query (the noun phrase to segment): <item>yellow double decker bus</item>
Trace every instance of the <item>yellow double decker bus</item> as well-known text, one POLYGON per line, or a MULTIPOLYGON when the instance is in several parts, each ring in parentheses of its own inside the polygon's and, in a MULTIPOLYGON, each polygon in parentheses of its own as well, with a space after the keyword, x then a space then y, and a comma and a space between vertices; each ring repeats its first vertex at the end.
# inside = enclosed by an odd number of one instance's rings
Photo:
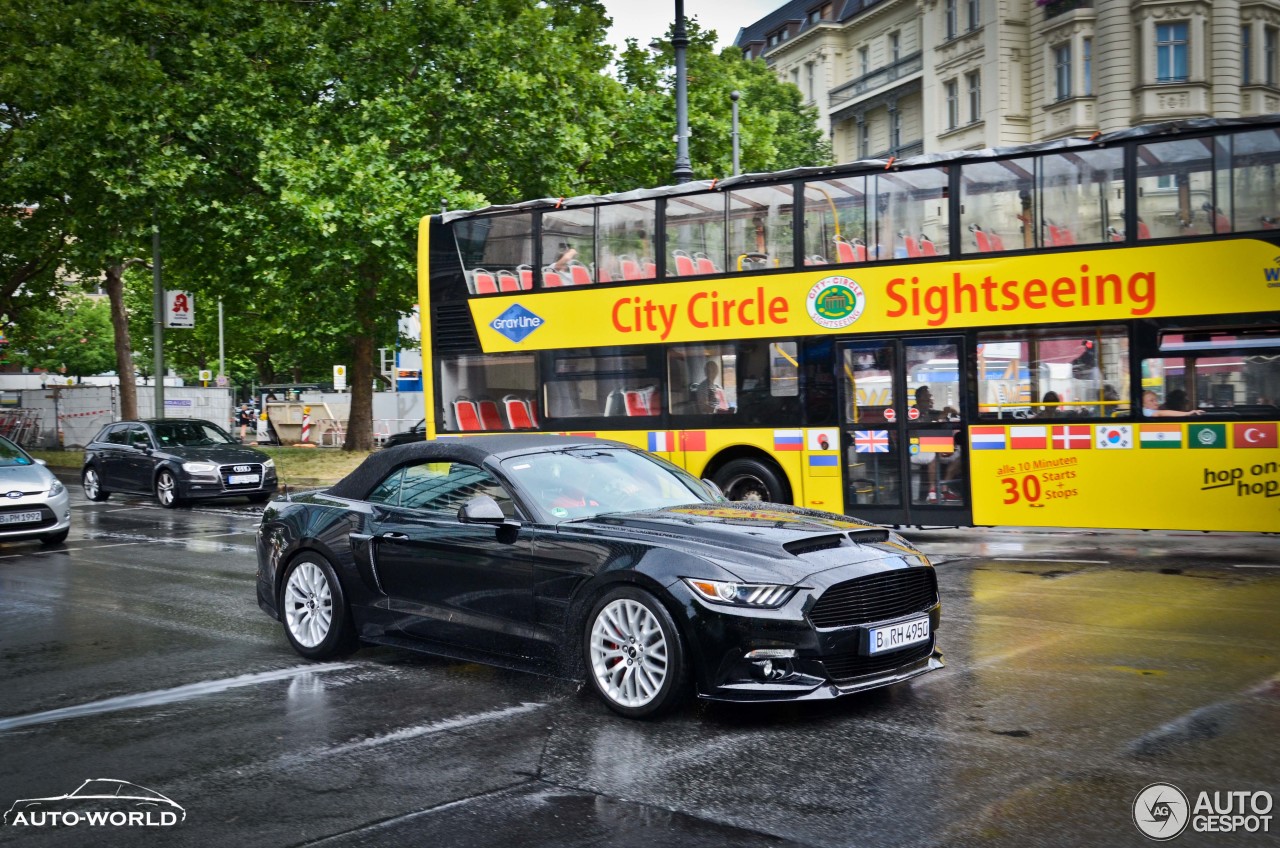
POLYGON ((1280 116, 1262 119, 1181 122, 1030 146, 818 167, 601 196, 552 199, 431 216, 420 225, 419 264, 427 438, 496 430, 593 434, 643 447, 717 484, 733 499, 792 503, 896 525, 989 525, 1280 531, 1280 173, 1280 116))

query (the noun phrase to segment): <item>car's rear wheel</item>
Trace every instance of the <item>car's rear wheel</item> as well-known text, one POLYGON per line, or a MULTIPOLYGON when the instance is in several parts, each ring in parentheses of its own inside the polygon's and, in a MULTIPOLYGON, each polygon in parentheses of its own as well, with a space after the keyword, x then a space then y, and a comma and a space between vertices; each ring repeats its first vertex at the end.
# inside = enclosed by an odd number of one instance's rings
POLYGON ((86 497, 93 501, 104 501, 108 499, 109 493, 102 488, 100 476, 97 469, 93 467, 87 467, 82 473, 82 487, 86 497))
POLYGON ((331 565, 323 557, 308 553, 293 561, 285 576, 281 594, 281 606, 285 632, 294 649, 304 657, 317 660, 329 658, 349 651, 355 646, 354 629, 341 585, 331 565))
POLYGON ((785 503, 790 500, 790 495, 783 481, 780 469, 760 461, 752 459, 736 459, 727 463, 716 472, 713 479, 729 499, 735 501, 755 501, 785 503))
POLYGON ((678 629, 666 608, 648 592, 632 587, 620 587, 609 592, 596 603, 587 621, 584 637, 584 649, 589 679, 606 704, 617 713, 630 718, 655 717, 671 708, 685 696, 687 673, 687 655, 678 629))
POLYGON ((155 495, 160 505, 165 508, 175 508, 183 503, 178 495, 178 482, 170 470, 161 470, 157 475, 155 483, 155 495))

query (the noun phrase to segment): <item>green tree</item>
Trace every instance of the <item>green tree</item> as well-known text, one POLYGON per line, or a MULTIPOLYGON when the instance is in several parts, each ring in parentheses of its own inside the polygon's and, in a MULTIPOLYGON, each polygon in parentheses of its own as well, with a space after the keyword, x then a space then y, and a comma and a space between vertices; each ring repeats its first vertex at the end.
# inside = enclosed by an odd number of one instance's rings
POLYGON ((9 361, 37 370, 77 377, 98 374, 111 369, 114 361, 114 347, 109 305, 100 298, 73 296, 54 307, 32 307, 24 313, 23 320, 15 325, 10 338, 9 361))

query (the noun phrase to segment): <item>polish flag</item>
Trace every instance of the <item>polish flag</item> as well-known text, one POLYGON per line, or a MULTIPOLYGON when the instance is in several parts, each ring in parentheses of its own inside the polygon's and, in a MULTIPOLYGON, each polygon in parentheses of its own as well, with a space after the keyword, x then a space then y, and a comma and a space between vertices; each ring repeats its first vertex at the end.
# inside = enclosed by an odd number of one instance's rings
POLYGON ((1054 449, 1087 449, 1092 448, 1093 438, 1091 428, 1087 425, 1062 425, 1052 427, 1052 440, 1054 449))
POLYGON ((1010 445, 1012 449, 1045 449, 1047 441, 1047 428, 1042 426, 1036 427, 1011 427, 1009 431, 1010 435, 1010 445))

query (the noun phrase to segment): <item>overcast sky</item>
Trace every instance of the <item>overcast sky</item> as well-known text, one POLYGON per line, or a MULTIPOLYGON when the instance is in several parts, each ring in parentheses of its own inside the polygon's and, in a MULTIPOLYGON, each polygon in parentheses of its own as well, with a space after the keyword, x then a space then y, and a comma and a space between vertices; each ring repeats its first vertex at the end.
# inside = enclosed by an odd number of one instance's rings
MULTIPOLYGON (((663 35, 674 18, 675 6, 674 0, 604 0, 604 5, 613 22, 608 39, 620 54, 626 38, 636 38, 642 46, 663 35)), ((732 45, 740 28, 751 24, 785 4, 786 0, 684 0, 685 18, 696 19, 703 29, 713 29, 717 32, 719 48, 732 45)))

